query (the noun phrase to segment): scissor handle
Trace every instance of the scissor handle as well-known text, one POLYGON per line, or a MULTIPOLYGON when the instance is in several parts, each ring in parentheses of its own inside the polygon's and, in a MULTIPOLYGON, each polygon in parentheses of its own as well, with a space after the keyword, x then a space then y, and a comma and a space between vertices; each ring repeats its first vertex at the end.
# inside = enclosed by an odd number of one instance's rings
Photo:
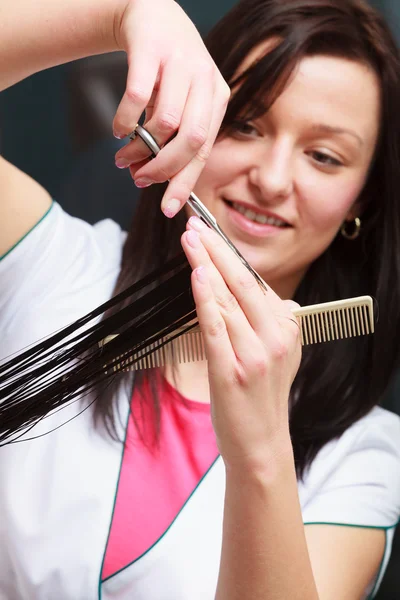
POLYGON ((140 125, 138 123, 133 131, 129 136, 131 140, 135 139, 138 134, 139 136, 153 154, 155 157, 159 153, 161 149, 152 135, 144 128, 140 125))

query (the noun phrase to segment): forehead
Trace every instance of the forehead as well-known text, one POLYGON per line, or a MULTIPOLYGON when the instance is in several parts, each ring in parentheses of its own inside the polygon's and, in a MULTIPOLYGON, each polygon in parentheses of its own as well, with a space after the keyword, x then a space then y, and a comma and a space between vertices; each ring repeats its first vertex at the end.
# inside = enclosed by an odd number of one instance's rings
MULTIPOLYGON (((371 67, 362 63, 343 58, 323 55, 315 55, 303 58, 297 66, 287 86, 270 110, 275 113, 279 110, 284 110, 294 115, 298 115, 307 120, 319 122, 335 127, 343 127, 357 129, 360 135, 370 143, 375 143, 379 131, 380 113, 380 83, 377 76, 371 67)), ((244 70, 272 49, 277 44, 279 40, 269 40, 252 50, 243 62, 240 71, 244 70)))
POLYGON ((368 143, 375 143, 378 134, 380 118, 380 85, 377 77, 373 70, 367 65, 341 58, 319 55, 304 58, 299 64, 290 83, 278 99, 276 103, 280 102, 281 107, 290 106, 298 106, 298 114, 313 121, 324 123, 331 126, 355 129, 362 138, 368 143))

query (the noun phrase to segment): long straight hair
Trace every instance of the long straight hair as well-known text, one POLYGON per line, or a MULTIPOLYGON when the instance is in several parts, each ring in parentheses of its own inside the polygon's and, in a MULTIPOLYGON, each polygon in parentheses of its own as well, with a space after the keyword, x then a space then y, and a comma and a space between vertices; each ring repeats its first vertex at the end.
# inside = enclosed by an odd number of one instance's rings
MULTIPOLYGON (((398 52, 390 31, 381 16, 362 0, 243 0, 214 27, 207 40, 208 48, 222 74, 234 91, 219 135, 230 135, 237 122, 254 118, 264 114, 287 85, 302 57, 317 55, 340 57, 367 65, 375 72, 381 87, 381 119, 379 140, 366 184, 360 196, 363 227, 358 240, 346 241, 339 233, 330 246, 310 267, 293 298, 302 305, 367 294, 376 299, 380 315, 375 335, 305 348, 301 365, 292 387, 290 401, 290 426, 298 478, 302 476, 320 449, 328 442, 337 437, 380 402, 398 364, 400 324, 400 144, 400 73, 398 52), (238 69, 251 50, 269 38, 277 40, 273 48, 237 78, 238 69)), ((124 248, 121 272, 114 292, 119 293, 180 251, 180 236, 186 226, 183 213, 169 221, 161 214, 160 205, 165 185, 144 190, 124 248)), ((103 423, 112 435, 115 430, 115 390, 109 389, 95 404, 95 421, 103 423)), ((155 420, 159 419, 160 410, 158 394, 153 390, 155 420)), ((136 384, 140 387, 145 376, 153 380, 154 372, 137 375, 136 384)), ((119 377, 130 382, 128 374, 119 377)))

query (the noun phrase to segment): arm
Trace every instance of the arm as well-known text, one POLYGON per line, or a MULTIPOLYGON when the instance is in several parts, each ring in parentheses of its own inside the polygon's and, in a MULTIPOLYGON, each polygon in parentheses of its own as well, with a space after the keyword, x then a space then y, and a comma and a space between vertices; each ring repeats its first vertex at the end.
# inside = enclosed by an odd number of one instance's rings
POLYGON ((326 525, 310 525, 305 527, 308 550, 312 565, 314 576, 321 600, 356 600, 363 598, 365 591, 377 575, 381 564, 385 548, 385 531, 381 529, 369 529, 358 527, 345 527, 326 525))
MULTIPOLYGON (((146 178, 158 183, 171 179, 163 201, 163 208, 170 217, 185 203, 204 165, 205 160, 218 132, 228 102, 228 89, 206 49, 194 26, 174 0, 38 0, 17 0, 13 2, 3 2, 0 7, 0 91, 40 70, 86 56, 123 49, 127 54, 129 67, 126 90, 114 120, 114 134, 122 138, 132 131, 142 113, 146 108, 147 125, 161 145, 178 131, 178 136, 147 165, 148 152, 139 140, 129 145, 118 154, 118 160, 125 158, 126 165, 134 163, 130 170, 136 179, 146 178)), ((3 160, 0 166, 2 189, 0 204, 0 255, 5 253, 34 225, 47 209, 50 201, 45 191, 3 160), (3 191, 3 180, 8 182, 3 191)))
MULTIPOLYGON (((216 600, 330 600, 337 597, 346 600, 360 600, 376 574, 383 552, 383 532, 358 529, 319 526, 305 531, 298 493, 298 488, 288 422, 288 400, 290 388, 300 361, 299 331, 290 311, 291 303, 281 301, 270 288, 264 294, 253 278, 234 258, 229 248, 196 218, 191 218, 188 224, 199 232, 197 239, 194 230, 184 234, 182 244, 193 269, 192 285, 196 308, 208 358, 212 416, 218 444, 226 469, 226 488, 224 512, 222 551, 216 600)), ((354 496, 354 486, 349 492, 354 496)))
POLYGON ((84 0, 70 0, 66 2, 54 2, 50 0, 17 0, 13 2, 3 2, 0 7, 0 91, 38 71, 83 57, 113 51, 119 49, 115 33, 124 8, 124 2, 120 0, 84 0))
POLYGON ((317 525, 304 527, 297 492, 297 484, 292 458, 279 456, 270 461, 271 469, 276 472, 258 478, 253 472, 243 475, 227 473, 227 481, 225 505, 223 546, 218 589, 216 600, 233 600, 247 598, 266 600, 337 600, 361 600, 379 570, 385 548, 385 534, 383 530, 317 525))
POLYGON ((278 452, 268 460, 269 468, 263 473, 237 471, 227 472, 224 518, 224 532, 218 588, 216 600, 235 600, 241 598, 261 600, 326 600, 318 596, 307 548, 297 489, 297 483, 293 460, 288 443, 288 451, 278 452))
MULTIPOLYGON (((17 0, 16 2, 3 2, 0 7, 0 90, 3 90, 24 78, 40 70, 92 54, 116 50, 117 46, 113 28, 117 13, 116 8, 121 10, 123 5, 121 1, 111 0, 88 1, 72 0, 65 2, 17 0)), ((1 200, 0 205, 0 256, 4 255, 17 242, 36 224, 49 208, 51 199, 45 190, 36 182, 9 163, 0 157, 1 200)))

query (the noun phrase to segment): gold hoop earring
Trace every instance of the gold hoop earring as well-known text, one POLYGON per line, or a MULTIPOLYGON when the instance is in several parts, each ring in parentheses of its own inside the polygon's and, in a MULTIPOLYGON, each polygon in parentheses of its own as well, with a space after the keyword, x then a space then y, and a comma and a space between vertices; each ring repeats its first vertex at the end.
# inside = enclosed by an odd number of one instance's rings
POLYGON ((356 217, 352 223, 352 227, 350 231, 348 229, 349 222, 344 222, 341 228, 341 234, 345 239, 349 240, 353 240, 359 237, 361 228, 361 222, 360 218, 356 217))

